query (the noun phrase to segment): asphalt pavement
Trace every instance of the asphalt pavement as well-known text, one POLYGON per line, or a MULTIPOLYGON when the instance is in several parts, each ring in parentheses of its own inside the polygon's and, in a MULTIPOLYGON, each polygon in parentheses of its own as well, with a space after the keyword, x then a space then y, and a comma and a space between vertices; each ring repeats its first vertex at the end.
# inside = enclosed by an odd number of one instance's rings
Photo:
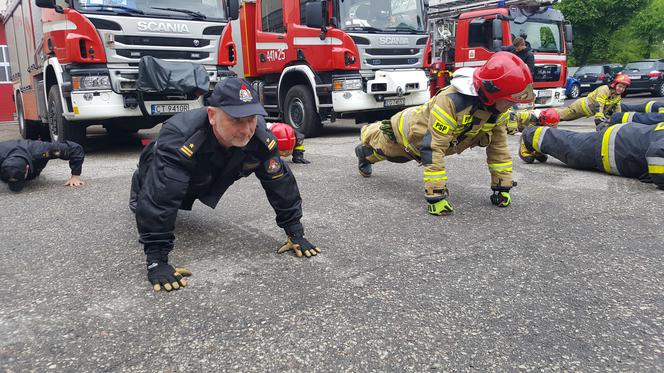
MULTIPOLYGON (((115 139, 98 130, 91 131, 83 173, 84 186, 73 190, 62 186, 70 174, 66 161, 51 161, 40 178, 16 195, 0 184, 0 249, 3 286, 0 290, 0 367, 1 371, 252 372, 353 372, 376 371, 412 372, 489 371, 528 372, 664 372, 664 192, 635 180, 569 169, 556 160, 527 166, 517 158, 518 136, 509 136, 517 185, 510 208, 500 210, 490 204, 489 177, 482 148, 448 158, 449 185, 455 214, 437 218, 426 213, 420 169, 416 164, 376 164, 372 178, 364 179, 357 172, 353 148, 358 142, 359 126, 346 122, 328 125, 322 137, 306 140, 308 165, 291 164, 303 196, 306 236, 324 251, 312 260, 275 253, 286 236, 275 224, 274 215, 255 176, 233 184, 215 211, 197 202, 192 211, 179 213, 171 263, 189 267, 194 273, 184 291, 154 293, 146 279, 144 255, 138 242, 134 218, 127 207, 130 179, 141 150, 140 138, 154 136, 155 130, 115 139)), ((561 124, 561 128, 592 132, 592 118, 561 124)), ((18 137, 15 124, 1 124, 0 141, 18 137)), ((638 103, 651 98, 640 96, 626 101, 638 103)))

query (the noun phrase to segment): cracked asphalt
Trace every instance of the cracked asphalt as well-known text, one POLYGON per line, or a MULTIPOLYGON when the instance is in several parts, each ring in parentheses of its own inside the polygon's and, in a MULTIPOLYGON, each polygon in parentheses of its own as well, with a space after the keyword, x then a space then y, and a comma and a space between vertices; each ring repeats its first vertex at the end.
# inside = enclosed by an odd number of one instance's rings
MULTIPOLYGON (((449 183, 455 214, 442 218, 428 215, 422 197, 421 170, 414 164, 377 164, 372 178, 358 176, 353 148, 358 141, 359 126, 345 122, 327 126, 324 136, 306 141, 308 165, 292 165, 304 200, 304 223, 308 238, 324 250, 314 260, 275 254, 284 237, 257 179, 252 176, 233 185, 214 211, 197 202, 192 212, 179 213, 172 262, 190 268, 194 274, 184 291, 152 293, 132 213, 126 207, 131 176, 141 150, 139 137, 153 137, 155 130, 121 139, 108 137, 102 130, 91 131, 83 175, 86 186, 75 190, 62 187, 69 173, 66 161, 51 161, 40 178, 16 195, 0 184, 0 266, 4 285, 0 290, 0 371, 55 371, 182 372, 186 371, 327 372, 395 371, 400 372, 500 371, 519 372, 660 372, 664 370, 664 192, 635 180, 569 169, 554 159, 545 164, 524 165, 517 157, 518 136, 509 136, 519 186, 512 191, 513 205, 501 210, 489 204, 489 179, 482 148, 448 158, 449 183)), ((19 137, 15 124, 0 124, 0 140, 19 137)), ((564 124, 562 128, 593 131, 591 118, 564 124)), ((640 95, 626 101, 640 102, 650 98, 640 95)))

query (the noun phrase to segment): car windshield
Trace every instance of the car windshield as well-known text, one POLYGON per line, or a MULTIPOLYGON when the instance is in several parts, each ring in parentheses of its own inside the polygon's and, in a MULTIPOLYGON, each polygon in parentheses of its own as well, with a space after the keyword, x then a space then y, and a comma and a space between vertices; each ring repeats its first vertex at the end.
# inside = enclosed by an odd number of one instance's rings
POLYGON ((126 16, 151 16, 169 18, 203 20, 201 19, 220 20, 226 20, 225 8, 222 0, 189 0, 185 1, 179 0, 73 0, 73 7, 78 10, 84 13, 93 13, 116 14, 126 16))
POLYGON ((655 63, 652 61, 636 61, 638 62, 633 62, 629 63, 625 66, 625 70, 645 70, 654 69, 655 63))
POLYGON ((562 53, 561 32, 559 25, 554 23, 548 23, 528 21, 522 24, 516 24, 514 21, 510 21, 510 28, 513 39, 520 36, 525 36, 527 44, 531 48, 533 52, 541 52, 562 53))
POLYGON ((343 0, 339 4, 339 24, 342 29, 349 31, 387 32, 410 33, 423 33, 426 27, 425 23, 424 12, 420 0, 343 0))
POLYGON ((574 74, 576 75, 591 74, 599 74, 603 72, 602 66, 583 66, 574 74))

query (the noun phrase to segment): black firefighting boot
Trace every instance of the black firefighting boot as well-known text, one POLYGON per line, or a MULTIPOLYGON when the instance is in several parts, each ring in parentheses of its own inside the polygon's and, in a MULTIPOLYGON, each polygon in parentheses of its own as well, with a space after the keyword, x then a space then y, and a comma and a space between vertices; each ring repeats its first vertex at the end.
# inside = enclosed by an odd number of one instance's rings
POLYGON ((303 164, 307 164, 311 163, 310 161, 304 158, 304 151, 300 150, 294 150, 292 154, 292 162, 295 163, 303 164))
POLYGON ((358 159, 358 169, 360 174, 364 177, 370 177, 372 173, 372 165, 366 157, 369 155, 373 154, 373 150, 369 147, 360 144, 355 147, 355 152, 358 159))

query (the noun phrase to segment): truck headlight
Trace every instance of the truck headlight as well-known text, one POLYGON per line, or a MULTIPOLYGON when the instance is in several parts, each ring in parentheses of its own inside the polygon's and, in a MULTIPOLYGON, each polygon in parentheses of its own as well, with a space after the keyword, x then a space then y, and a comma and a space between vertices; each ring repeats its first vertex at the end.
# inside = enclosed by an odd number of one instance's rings
POLYGON ((74 90, 106 90, 111 89, 111 84, 109 75, 101 75, 97 76, 72 76, 72 86, 74 90))
POLYGON ((355 78, 351 79, 334 79, 332 85, 334 91, 355 90, 362 90, 363 87, 361 78, 355 78))

